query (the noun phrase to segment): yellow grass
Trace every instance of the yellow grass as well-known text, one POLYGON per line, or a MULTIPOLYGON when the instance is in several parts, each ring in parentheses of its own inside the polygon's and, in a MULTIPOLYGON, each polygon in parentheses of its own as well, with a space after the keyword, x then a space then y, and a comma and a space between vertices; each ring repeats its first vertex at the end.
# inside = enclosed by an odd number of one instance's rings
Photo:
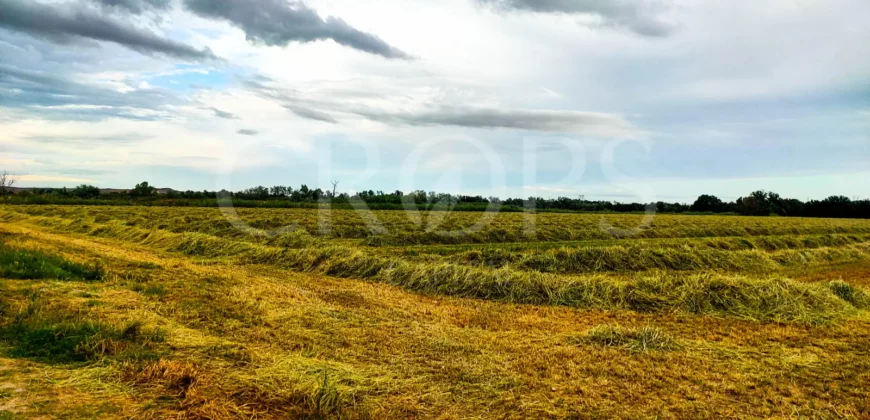
MULTIPOLYGON (((219 229, 221 217, 208 209, 32 207, 1 207, 0 232, 6 245, 60 256, 76 264, 100 263, 106 273, 104 281, 0 279, 0 329, 64 325, 70 331, 91 324, 100 329, 79 347, 69 347, 75 361, 24 355, 21 335, 0 342, 0 417, 115 418, 632 418, 867 417, 870 413, 866 384, 870 382, 870 316, 866 313, 869 263, 862 253, 864 238, 804 240, 810 235, 859 235, 870 233, 866 221, 747 218, 687 217, 684 229, 678 216, 665 217, 657 237, 685 238, 743 233, 745 237, 780 235, 785 246, 666 246, 630 238, 606 248, 689 255, 713 249, 709 261, 723 264, 747 252, 772 262, 753 267, 661 269, 640 273, 613 269, 568 273, 544 272, 541 266, 509 267, 472 266, 454 254, 428 256, 386 251, 364 244, 371 235, 297 234, 268 238, 219 229), (497 274, 512 281, 501 292, 481 280, 497 274), (596 285, 569 299, 553 290, 569 290, 566 285, 596 285), (550 293, 537 294, 515 283, 523 280, 550 287, 550 293)), ((540 225, 564 223, 566 229, 592 237, 598 215, 541 215, 540 225)), ((248 210, 250 220, 317 217, 299 210, 248 210)), ((539 260, 552 251, 530 247, 510 251, 539 260)), ((496 222, 511 227, 523 216, 511 214, 496 222)), ((567 252, 579 253, 591 247, 571 243, 567 252)), ((450 215, 465 224, 471 216, 450 215)), ((612 261, 637 263, 629 256, 612 261)))

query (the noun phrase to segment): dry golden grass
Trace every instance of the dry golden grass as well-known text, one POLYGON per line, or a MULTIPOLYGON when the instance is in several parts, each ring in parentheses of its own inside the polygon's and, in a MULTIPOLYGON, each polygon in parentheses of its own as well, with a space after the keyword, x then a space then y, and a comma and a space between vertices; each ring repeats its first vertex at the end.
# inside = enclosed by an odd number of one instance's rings
POLYGON ((363 213, 351 210, 269 209, 236 209, 237 218, 229 218, 218 208, 206 208, 79 206, 22 206, 4 206, 3 213, 7 220, 25 216, 58 218, 92 224, 116 223, 147 230, 157 229, 177 233, 192 232, 251 241, 250 230, 238 230, 231 221, 236 221, 253 230, 269 231, 292 226, 314 235, 330 239, 344 239, 376 246, 402 246, 428 244, 474 244, 553 241, 612 240, 614 236, 602 224, 617 229, 639 229, 630 239, 649 238, 694 238, 837 234, 870 234, 870 220, 766 217, 657 215, 649 226, 644 225, 645 216, 632 214, 580 214, 542 213, 534 215, 519 213, 442 212, 420 213, 400 211, 382 211, 363 213), (530 226, 534 228, 534 235, 527 231, 530 226))
MULTIPOLYGON (((297 238, 281 243, 223 241, 221 235, 207 235, 179 243, 178 232, 115 226, 111 217, 98 222, 93 215, 74 223, 58 223, 55 219, 75 220, 75 213, 95 212, 106 217, 103 209, 62 209, 71 216, 21 215, 2 208, 0 229, 9 245, 57 255, 76 263, 100 262, 106 273, 104 281, 0 279, 0 329, 7 330, 17 319, 27 325, 93 323, 108 341, 82 360, 61 360, 16 354, 20 341, 0 340, 0 408, 0 418, 526 418, 685 418, 762 417, 861 418, 870 416, 870 317, 865 310, 844 300, 847 296, 858 302, 867 285, 870 263, 863 259, 785 266, 776 273, 843 307, 822 324, 794 320, 754 321, 725 311, 696 313, 676 307, 643 312, 631 307, 582 308, 469 298, 436 291, 421 294, 405 283, 402 288, 361 275, 338 278, 327 270, 291 270, 279 259, 259 258, 240 265, 240 259, 268 255, 264 250, 288 245, 304 251, 312 245, 297 238)), ((596 281, 631 282, 633 277, 605 271, 596 281)), ((687 277, 732 279, 731 274, 689 271, 687 277)), ((742 275, 751 283, 765 280, 771 273, 749 272, 742 275)), ((187 209, 157 209, 180 218, 187 209)), ((360 248, 361 254, 385 258, 376 251, 360 248)), ((403 264, 432 264, 407 258, 403 264)))

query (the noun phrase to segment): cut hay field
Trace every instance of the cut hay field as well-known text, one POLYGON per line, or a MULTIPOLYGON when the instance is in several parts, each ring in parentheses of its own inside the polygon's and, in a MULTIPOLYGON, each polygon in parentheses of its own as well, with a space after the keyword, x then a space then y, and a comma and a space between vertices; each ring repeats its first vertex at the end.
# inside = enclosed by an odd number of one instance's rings
POLYGON ((870 409, 870 220, 719 216, 484 213, 266 209, 238 209, 236 218, 211 208, 43 206, 0 206, 0 418, 569 418, 869 418, 870 409))

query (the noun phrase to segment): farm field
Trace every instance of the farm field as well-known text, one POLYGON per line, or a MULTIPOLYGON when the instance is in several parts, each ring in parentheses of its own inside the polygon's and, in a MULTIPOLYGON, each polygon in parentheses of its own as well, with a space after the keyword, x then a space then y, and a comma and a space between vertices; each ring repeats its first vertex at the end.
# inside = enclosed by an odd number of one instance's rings
POLYGON ((282 209, 240 209, 230 214, 211 208, 76 206, 0 206, 0 419, 41 417, 130 418, 744 418, 870 418, 870 220, 761 217, 601 214, 425 212, 282 209))

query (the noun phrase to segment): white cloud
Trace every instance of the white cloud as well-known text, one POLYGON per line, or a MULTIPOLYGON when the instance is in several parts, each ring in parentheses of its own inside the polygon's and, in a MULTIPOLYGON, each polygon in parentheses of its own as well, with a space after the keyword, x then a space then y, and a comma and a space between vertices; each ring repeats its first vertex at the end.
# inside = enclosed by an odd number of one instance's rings
POLYGON ((577 194, 580 190, 573 188, 558 187, 552 186, 531 185, 523 186, 523 190, 529 191, 531 194, 542 193, 559 194, 563 195, 570 194, 577 194))
MULTIPOLYGON (((57 176, 47 175, 30 174, 26 175, 22 175, 17 177, 22 186, 32 186, 41 183, 59 182, 64 183, 70 182, 77 183, 90 183, 97 182, 93 179, 72 177, 57 176)), ((52 185, 44 185, 49 187, 52 185)))
MULTIPOLYGON (((34 172, 46 160, 67 169, 112 170, 117 174, 88 176, 96 181, 113 181, 128 172, 176 174, 181 189, 191 173, 213 178, 228 161, 237 169, 284 183, 309 176, 311 169, 290 168, 286 174, 269 173, 288 156, 310 162, 326 139, 355 138, 373 142, 383 156, 382 176, 370 188, 395 189, 394 170, 417 145, 433 139, 467 136, 487 144, 516 148, 523 136, 564 136, 583 144, 605 144, 612 138, 651 138, 657 161, 650 165, 641 154, 621 153, 617 167, 642 168, 650 178, 678 173, 688 179, 728 177, 741 171, 771 171, 787 176, 812 162, 813 170, 834 172, 842 165, 861 166, 861 141, 867 142, 866 80, 870 70, 870 30, 863 17, 870 15, 870 3, 862 0, 747 1, 673 0, 663 13, 635 16, 620 10, 576 10, 570 13, 498 13, 474 0, 385 0, 375 3, 346 0, 311 0, 305 3, 322 16, 340 16, 361 32, 377 35, 391 46, 415 56, 413 61, 391 60, 328 41, 265 47, 248 42, 245 32, 226 23, 199 17, 178 6, 162 13, 148 27, 155 35, 223 57, 225 62, 195 65, 161 55, 145 55, 106 43, 58 45, 17 33, 0 32, 0 54, 23 74, 16 80, 0 72, 0 122, 3 126, 0 166, 34 172), (661 37, 640 36, 638 22, 648 18, 675 23, 680 28, 661 37), (23 76, 58 77, 79 83, 74 89, 46 83, 23 80, 23 76), (272 97, 243 84, 247 79, 278 88, 272 97), (733 172, 711 174, 721 161, 733 172), (136 137, 135 141, 105 142, 113 136, 136 137), (788 148, 788 163, 771 151, 788 148), (623 30, 594 28, 594 24, 609 24, 623 30), (257 136, 238 136, 239 130, 257 131, 257 136), (82 149, 81 142, 90 140, 93 148, 82 149), (828 112, 851 118, 830 118, 828 112)), ((434 151, 423 168, 473 167, 481 162, 466 150, 445 147, 434 151)), ((556 184, 528 186, 545 195, 575 194, 578 186, 556 184)), ((339 162, 358 160, 358 151, 334 150, 339 162)), ((557 166, 557 157, 540 157, 541 171, 557 166)), ((515 169, 518 152, 511 155, 508 169, 515 169)), ((522 183, 514 183, 513 192, 525 193, 522 183)), ((354 172, 349 163, 334 170, 354 172)), ((662 183, 664 191, 684 187, 662 183)), ((529 1, 507 0, 515 4, 530 5, 529 1)))

